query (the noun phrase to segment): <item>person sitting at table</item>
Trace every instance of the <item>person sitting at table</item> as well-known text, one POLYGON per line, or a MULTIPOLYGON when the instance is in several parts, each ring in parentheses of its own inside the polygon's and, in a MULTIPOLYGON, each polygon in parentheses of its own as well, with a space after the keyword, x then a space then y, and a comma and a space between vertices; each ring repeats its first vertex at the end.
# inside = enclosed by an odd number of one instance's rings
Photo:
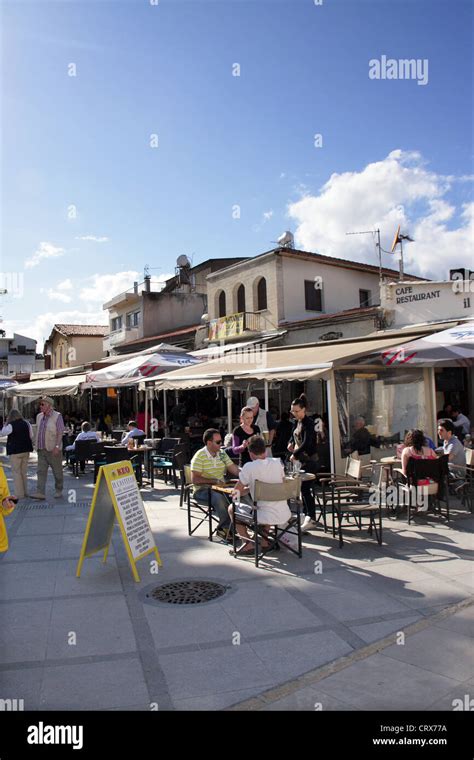
POLYGON ((366 422, 364 417, 360 416, 356 418, 354 425, 354 431, 351 439, 349 443, 350 453, 356 451, 360 455, 370 454, 370 448, 372 440, 372 436, 366 426, 366 422))
MULTIPOLYGON (((243 497, 239 505, 234 508, 240 520, 236 524, 236 530, 243 542, 238 554, 254 554, 253 544, 249 542, 248 524, 253 524, 253 504, 255 485, 255 481, 271 484, 282 484, 284 480, 284 468, 280 459, 268 457, 264 438, 254 434, 248 441, 248 451, 250 459, 242 468, 239 475, 239 480, 235 488, 243 497)), ((259 500, 257 504, 257 523, 262 526, 265 537, 268 527, 275 525, 282 527, 287 524, 291 517, 291 513, 286 500, 278 501, 271 501, 259 500)), ((261 544, 262 548, 268 548, 268 541, 264 538, 261 544)), ((233 507, 229 506, 229 513, 232 520, 233 507)))
MULTIPOLYGON (((65 451, 70 452, 75 452, 75 443, 78 441, 90 440, 98 442, 101 440, 100 436, 98 432, 92 430, 89 422, 86 421, 81 424, 81 431, 76 437, 74 441, 71 445, 66 446, 65 451)), ((81 472, 85 472, 85 460, 80 461, 80 468, 81 472)))
MULTIPOLYGON (((426 443, 426 438, 422 430, 416 429, 408 431, 405 437, 405 446, 401 453, 402 472, 406 477, 407 471, 407 466, 409 458, 418 459, 436 459, 436 454, 426 443)), ((418 485, 423 485, 428 484, 428 481, 418 481, 418 485)))
POLYGON ((443 446, 436 449, 436 453, 443 455, 448 455, 448 466, 451 476, 455 478, 465 478, 466 456, 464 447, 460 440, 455 436, 455 427, 451 419, 442 419, 438 421, 438 433, 439 437, 443 442, 443 446))
MULTIPOLYGON (((207 506, 209 498, 209 486, 214 485, 224 485, 226 473, 238 478, 239 469, 231 460, 225 451, 221 450, 222 438, 219 431, 214 428, 208 428, 203 435, 204 446, 195 453, 191 461, 191 474, 194 496, 197 501, 207 506)), ((221 537, 228 537, 227 530, 230 524, 227 508, 229 502, 225 494, 211 489, 210 494, 212 508, 217 513, 219 520, 217 531, 221 537)))
POLYGON ((461 412, 461 410, 457 407, 453 407, 451 415, 456 434, 461 443, 466 435, 470 434, 471 424, 469 418, 461 412))
POLYGON ((130 420, 127 425, 128 431, 122 435, 121 444, 124 445, 128 445, 129 440, 141 436, 145 436, 145 432, 139 428, 136 421, 130 420))
MULTIPOLYGON (((411 439, 412 429, 406 432, 404 440, 396 446, 396 456, 401 460, 403 450, 407 447, 412 446, 411 439)), ((423 446, 429 448, 435 453, 436 447, 433 441, 430 437, 425 434, 423 446)))
POLYGON ((249 407, 243 407, 240 414, 240 425, 234 428, 232 435, 232 456, 239 457, 239 463, 241 467, 251 461, 247 448, 249 439, 253 436, 260 433, 260 428, 255 424, 253 410, 249 407))

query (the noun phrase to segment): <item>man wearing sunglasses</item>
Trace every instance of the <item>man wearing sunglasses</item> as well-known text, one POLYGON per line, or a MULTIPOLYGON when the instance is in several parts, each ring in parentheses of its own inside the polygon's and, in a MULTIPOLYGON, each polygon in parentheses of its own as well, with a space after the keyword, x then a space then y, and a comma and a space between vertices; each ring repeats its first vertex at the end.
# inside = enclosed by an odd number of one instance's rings
POLYGON ((61 498, 63 494, 62 442, 62 438, 64 430, 64 422, 61 414, 54 410, 54 400, 49 397, 42 397, 39 402, 40 411, 36 420, 36 446, 38 458, 37 479, 37 492, 31 497, 40 500, 45 500, 46 484, 49 466, 52 468, 55 484, 55 498, 61 498))
MULTIPOLYGON (((191 473, 195 499, 205 505, 208 505, 208 486, 215 484, 223 484, 225 480, 225 475, 229 474, 234 477, 238 477, 239 469, 232 461, 225 451, 221 450, 222 440, 219 430, 211 428, 204 432, 203 439, 204 447, 197 451, 191 460, 191 473)), ((228 513, 229 501, 225 495, 216 491, 211 491, 211 504, 219 519, 218 532, 220 536, 230 525, 230 519, 228 513)))

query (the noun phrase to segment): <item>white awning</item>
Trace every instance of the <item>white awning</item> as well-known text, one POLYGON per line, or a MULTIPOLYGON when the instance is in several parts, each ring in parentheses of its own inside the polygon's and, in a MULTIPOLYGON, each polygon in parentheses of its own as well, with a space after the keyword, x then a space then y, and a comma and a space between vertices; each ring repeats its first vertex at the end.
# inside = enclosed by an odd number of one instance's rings
POLYGON ((5 391, 7 396, 19 396, 33 398, 38 398, 44 395, 51 396, 74 395, 78 393, 80 389, 80 384, 85 381, 86 374, 77 374, 43 381, 39 380, 18 385, 5 391))
POLYGON ((222 384, 224 378, 270 380, 268 381, 323 379, 336 364, 395 345, 400 337, 390 337, 343 342, 285 347, 265 350, 265 346, 253 355, 231 353, 196 367, 191 367, 167 373, 155 382, 156 390, 191 389, 222 384))

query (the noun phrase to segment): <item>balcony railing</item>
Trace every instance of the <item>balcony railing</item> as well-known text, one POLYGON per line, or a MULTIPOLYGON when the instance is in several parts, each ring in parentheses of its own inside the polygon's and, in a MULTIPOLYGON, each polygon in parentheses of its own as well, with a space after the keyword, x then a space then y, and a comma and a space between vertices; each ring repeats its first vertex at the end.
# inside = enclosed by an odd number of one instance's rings
POLYGON ((120 344, 138 339, 139 337, 139 327, 125 327, 111 333, 103 339, 103 349, 106 351, 120 344))
POLYGON ((210 320, 208 331, 208 340, 212 342, 254 333, 261 332, 261 314, 250 312, 240 312, 231 315, 210 320))

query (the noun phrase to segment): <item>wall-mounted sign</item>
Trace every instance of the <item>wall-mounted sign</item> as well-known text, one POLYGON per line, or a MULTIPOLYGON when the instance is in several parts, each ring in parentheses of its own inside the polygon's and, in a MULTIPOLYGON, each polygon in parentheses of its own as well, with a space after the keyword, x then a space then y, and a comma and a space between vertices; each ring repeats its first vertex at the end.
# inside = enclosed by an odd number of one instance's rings
POLYGON ((469 317, 474 314, 474 282, 470 280, 460 281, 453 280, 441 282, 396 282, 383 285, 381 289, 381 307, 386 315, 387 323, 391 326, 397 326, 469 317))

